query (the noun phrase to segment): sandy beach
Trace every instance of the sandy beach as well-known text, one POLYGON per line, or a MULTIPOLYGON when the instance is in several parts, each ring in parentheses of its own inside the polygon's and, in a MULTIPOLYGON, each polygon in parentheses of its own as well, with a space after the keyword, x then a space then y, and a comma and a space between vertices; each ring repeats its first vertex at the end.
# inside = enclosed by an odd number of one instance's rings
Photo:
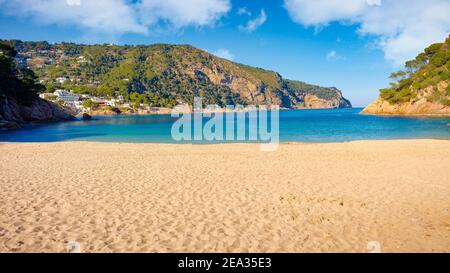
POLYGON ((65 252, 67 243, 74 240, 80 244, 82 252, 368 252, 368 242, 378 241, 382 252, 450 252, 450 140, 400 140, 395 141, 367 141, 321 144, 296 143, 282 144, 277 152, 261 152, 258 144, 192 145, 96 143, 90 142, 36 143, 0 143, 0 252, 65 252))

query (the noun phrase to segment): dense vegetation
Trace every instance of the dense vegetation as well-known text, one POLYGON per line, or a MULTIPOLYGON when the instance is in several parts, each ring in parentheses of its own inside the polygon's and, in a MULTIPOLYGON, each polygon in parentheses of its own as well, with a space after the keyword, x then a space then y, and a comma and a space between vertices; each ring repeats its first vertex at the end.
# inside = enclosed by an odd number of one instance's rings
POLYGON ((44 86, 37 83, 37 78, 31 69, 17 69, 13 59, 17 53, 10 45, 0 42, 0 100, 7 98, 15 99, 19 103, 23 105, 30 105, 37 96, 38 93, 44 90, 44 86))
POLYGON ((287 89, 290 90, 301 90, 309 94, 314 95, 320 98, 327 100, 336 99, 340 92, 336 91, 338 90, 334 88, 323 88, 318 86, 312 85, 302 82, 299 81, 285 80, 284 83, 287 89))
POLYGON ((447 86, 446 90, 439 90, 438 85, 443 82, 450 83, 450 37, 443 43, 437 43, 432 45, 427 48, 413 60, 409 61, 405 63, 405 70, 399 71, 392 74, 390 77, 396 81, 390 85, 392 87, 380 90, 381 98, 393 104, 407 102, 416 100, 419 91, 432 87, 432 93, 426 97, 427 101, 441 103, 450 107, 450 85, 447 86))
MULTIPOLYGON (((271 102, 278 99, 287 107, 291 107, 291 100, 296 100, 306 93, 315 95, 324 99, 335 99, 341 95, 336 89, 318 87, 301 82, 284 80, 278 73, 231 62, 217 57, 188 45, 173 45, 159 44, 148 46, 82 45, 70 43, 52 44, 45 42, 25 42, 15 40, 7 42, 25 56, 32 59, 32 68, 45 85, 47 93, 59 88, 71 89, 78 93, 107 97, 121 97, 136 104, 171 107, 180 102, 192 104, 194 96, 202 96, 204 104, 217 104, 221 106, 227 105, 271 102), (233 78, 240 78, 261 89, 255 93, 256 98, 235 86, 231 90, 231 82, 233 78), (211 81, 210 73, 225 75, 225 79, 221 83, 211 81), (65 82, 61 83, 56 80, 61 77, 68 78, 65 82)), ((241 83, 244 89, 248 84, 241 83)))

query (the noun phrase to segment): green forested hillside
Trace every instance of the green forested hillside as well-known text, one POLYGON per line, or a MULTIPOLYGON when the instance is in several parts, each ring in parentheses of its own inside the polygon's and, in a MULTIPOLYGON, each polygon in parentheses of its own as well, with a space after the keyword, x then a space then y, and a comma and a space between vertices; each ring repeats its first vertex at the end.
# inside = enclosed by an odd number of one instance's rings
POLYGON ((450 37, 443 43, 437 43, 432 45, 427 48, 413 60, 406 62, 404 70, 393 73, 390 77, 396 81, 392 83, 390 88, 382 89, 380 93, 381 98, 392 104, 419 101, 424 90, 431 88, 431 92, 426 92, 425 96, 427 101, 442 104, 446 106, 450 106, 450 87, 449 83, 450 79, 450 37), (439 85, 446 86, 445 88, 439 88, 439 85))
POLYGON ((342 97, 341 93, 336 88, 325 88, 283 79, 278 73, 235 63, 215 56, 188 45, 174 45, 158 44, 147 46, 81 45, 68 43, 52 44, 41 42, 6 41, 19 51, 22 62, 32 67, 49 92, 58 88, 68 88, 80 93, 110 97, 123 96, 127 98, 133 97, 136 101, 154 106, 166 106, 171 107, 180 102, 192 103, 194 96, 203 96, 205 104, 217 104, 221 106, 229 104, 278 104, 287 108, 302 108, 315 107, 303 101, 306 94, 310 94, 326 101, 330 100, 330 107, 350 107, 350 103, 342 97), (61 77, 67 77, 66 81, 61 82, 61 77))

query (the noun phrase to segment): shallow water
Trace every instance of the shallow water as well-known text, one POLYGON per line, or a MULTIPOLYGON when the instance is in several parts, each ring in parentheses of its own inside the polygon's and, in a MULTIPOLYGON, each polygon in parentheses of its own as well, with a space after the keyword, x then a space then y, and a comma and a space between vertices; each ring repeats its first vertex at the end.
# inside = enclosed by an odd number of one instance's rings
MULTIPOLYGON (((412 139, 429 138, 450 139, 450 118, 391 117, 364 115, 360 114, 361 108, 347 109, 303 110, 280 111, 279 128, 280 141, 325 142, 340 142, 357 140, 392 139, 412 139)), ((0 133, 0 142, 46 142, 71 141, 133 142, 174 143, 171 133, 172 124, 177 120, 169 115, 147 115, 145 116, 130 116, 96 117, 96 120, 88 121, 75 121, 50 124, 29 126, 28 128, 15 131, 0 133)), ((248 116, 245 121, 248 125, 248 116)), ((248 133, 248 126, 245 131, 248 133)), ((204 118, 205 123, 208 118, 204 118)))

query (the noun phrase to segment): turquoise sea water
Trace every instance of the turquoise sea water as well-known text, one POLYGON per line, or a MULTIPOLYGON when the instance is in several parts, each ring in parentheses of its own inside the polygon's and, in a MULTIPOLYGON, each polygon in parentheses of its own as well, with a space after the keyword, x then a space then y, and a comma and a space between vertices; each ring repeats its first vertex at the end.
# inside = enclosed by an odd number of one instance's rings
MULTIPOLYGON (((450 118, 445 118, 387 117, 364 115, 359 114, 362 108, 348 109, 304 110, 280 111, 280 141, 325 142, 340 142, 356 140, 387 139, 416 139, 423 138, 450 139, 450 118)), ((130 116, 96 117, 96 120, 88 121, 75 121, 41 125, 35 125, 28 128, 10 132, 0 132, 0 142, 42 142, 75 141, 128 142, 138 142, 171 143, 175 142, 171 136, 171 127, 176 119, 168 115, 149 115, 145 116, 130 116)))

